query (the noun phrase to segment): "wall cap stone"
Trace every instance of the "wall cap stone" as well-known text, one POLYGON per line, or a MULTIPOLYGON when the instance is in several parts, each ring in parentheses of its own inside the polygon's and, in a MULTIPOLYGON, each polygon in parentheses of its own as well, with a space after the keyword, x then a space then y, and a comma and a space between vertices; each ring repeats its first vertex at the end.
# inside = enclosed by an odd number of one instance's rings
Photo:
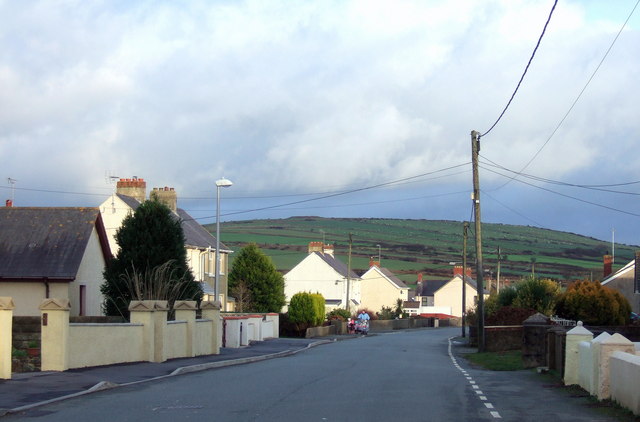
POLYGON ((549 318, 541 313, 539 313, 539 312, 535 314, 526 319, 523 323, 523 325, 549 325, 550 323, 550 318, 549 318))
POLYGON ((601 343, 607 339, 611 337, 611 335, 607 332, 602 332, 602 333, 592 340, 592 342, 597 343, 601 343))
POLYGON ((159 311, 168 311, 169 309, 168 305, 168 301, 164 300, 156 300, 154 304, 154 310, 159 311))
POLYGON ((567 335, 589 335, 593 336, 593 333, 584 327, 582 321, 578 321, 577 326, 567 332, 567 335))
POLYGON ((221 305, 220 301, 214 301, 216 302, 208 301, 202 301, 200 305, 200 309, 203 310, 219 310, 221 309, 221 305))
POLYGON ((149 300, 144 300, 140 301, 131 301, 128 308, 129 311, 140 312, 150 312, 154 311, 154 309, 155 301, 149 300))
POLYGON ((49 299, 44 299, 41 303, 39 307, 40 310, 63 310, 67 311, 70 310, 70 299, 52 298, 47 298, 49 299))
POLYGON ((602 341, 601 340, 601 344, 614 345, 623 345, 627 346, 629 345, 633 346, 633 342, 632 342, 620 334, 618 333, 614 333, 614 334, 607 338, 602 341))
POLYGON ((15 305, 13 301, 12 297, 0 297, 0 310, 11 310, 15 309, 15 305))
POLYGON ((196 301, 179 300, 181 301, 175 301, 173 308, 175 310, 195 310, 197 309, 196 305, 196 301))

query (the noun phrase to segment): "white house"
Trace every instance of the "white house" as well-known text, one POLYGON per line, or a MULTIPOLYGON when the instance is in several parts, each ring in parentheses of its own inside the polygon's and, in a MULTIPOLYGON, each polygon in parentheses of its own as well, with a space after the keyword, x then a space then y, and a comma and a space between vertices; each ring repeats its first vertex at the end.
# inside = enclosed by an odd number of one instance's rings
MULTIPOLYGON (((405 310, 412 314, 417 314, 425 316, 436 316, 441 318, 450 317, 462 317, 462 266, 455 266, 453 279, 445 280, 423 280, 420 273, 417 285, 416 294, 414 300, 420 304, 418 310, 413 306, 405 306, 405 310)), ((470 271, 468 268, 467 275, 464 279, 466 284, 465 295, 465 302, 467 311, 473 308, 477 302, 477 289, 475 280, 470 277, 470 271)), ((485 298, 488 294, 485 290, 485 298)))
POLYGON ((394 308, 399 298, 403 302, 408 300, 408 293, 409 289, 404 282, 394 275, 391 271, 384 267, 380 267, 378 262, 370 261, 370 268, 361 277, 362 280, 360 284, 361 293, 362 307, 369 309, 375 312, 380 312, 383 306, 394 308))
POLYGON ((326 245, 322 242, 309 242, 309 254, 297 265, 284 275, 286 303, 287 308, 292 295, 301 292, 321 293, 325 300, 326 310, 329 311, 336 308, 346 308, 355 312, 361 305, 361 279, 353 271, 349 272, 347 266, 334 257, 334 249, 332 245, 326 245))
POLYGON ((102 315, 101 307, 103 300, 100 288, 104 281, 103 276, 104 267, 111 255, 107 236, 99 210, 95 208, 9 207, 0 208, 0 296, 12 297, 15 304, 14 316, 40 316, 39 306, 43 300, 48 298, 69 299, 71 305, 70 316, 95 316, 102 315))
POLYGON ((640 262, 640 252, 636 252, 636 258, 614 273, 612 273, 612 257, 609 255, 605 256, 605 262, 604 277, 601 283, 604 286, 615 289, 627 299, 634 313, 640 314, 640 275, 637 270, 637 263, 640 262))
MULTIPOLYGON (((214 301, 215 269, 215 254, 216 238, 185 211, 177 207, 177 194, 174 188, 153 188, 149 196, 155 198, 168 206, 176 219, 180 219, 184 233, 187 256, 187 261, 196 281, 200 282, 204 293, 203 300, 209 300, 214 301)), ((104 221, 111 249, 114 255, 119 251, 119 247, 115 239, 115 235, 125 217, 134 212, 141 203, 146 200, 146 182, 140 178, 120 179, 116 186, 116 192, 101 204, 99 208, 104 221)), ((220 248, 220 300, 223 305, 222 311, 232 311, 234 306, 234 300, 228 296, 228 255, 233 252, 221 243, 220 248)))

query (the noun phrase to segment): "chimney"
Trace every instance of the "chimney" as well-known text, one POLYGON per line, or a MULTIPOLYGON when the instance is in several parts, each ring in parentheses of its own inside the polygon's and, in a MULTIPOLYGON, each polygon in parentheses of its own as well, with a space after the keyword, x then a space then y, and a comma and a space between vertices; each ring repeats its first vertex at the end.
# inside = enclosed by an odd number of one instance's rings
POLYGON ((462 276, 463 272, 463 266, 461 265, 454 265, 453 270, 453 275, 454 277, 458 275, 462 276))
POLYGON ((374 266, 380 268, 380 262, 373 259, 373 258, 374 257, 370 258, 369 265, 370 268, 374 266))
POLYGON ((417 282, 420 283, 423 281, 423 273, 419 273, 417 274, 418 278, 417 282))
POLYGON ((334 255, 334 246, 329 244, 324 244, 323 247, 323 252, 333 257, 334 255))
POLYGON ((612 255, 603 255, 603 278, 605 278, 609 276, 612 272, 613 259, 612 255))
POLYGON ((116 185, 116 193, 127 196, 132 197, 140 202, 144 202, 146 198, 146 182, 141 178, 135 176, 130 179, 125 179, 121 178, 116 185))
POLYGON ((7 199, 6 202, 6 207, 13 207, 13 201, 11 199, 7 199))
POLYGON ((323 242, 310 242, 308 246, 308 253, 310 254, 314 252, 318 252, 323 253, 323 242))
POLYGON ((153 189, 150 195, 151 199, 157 200, 167 206, 172 212, 177 213, 177 193, 173 187, 165 187, 163 188, 153 188, 153 189))

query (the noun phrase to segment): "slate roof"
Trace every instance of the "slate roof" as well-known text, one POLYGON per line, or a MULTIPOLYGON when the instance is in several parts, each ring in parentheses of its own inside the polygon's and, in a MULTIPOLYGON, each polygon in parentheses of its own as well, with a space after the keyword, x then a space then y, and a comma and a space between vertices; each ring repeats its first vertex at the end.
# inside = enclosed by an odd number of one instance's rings
MULTIPOLYGON (((448 280, 426 280, 422 282, 422 287, 418 286, 416 290, 416 296, 434 296, 435 292, 437 291, 445 285, 449 283, 452 279, 448 280)), ((464 280, 475 289, 477 290, 477 286, 475 280, 467 275, 464 280)), ((485 295, 489 292, 485 290, 485 295)))
MULTIPOLYGON (((330 266, 337 272, 344 277, 347 277, 348 271, 348 267, 343 263, 334 257, 329 254, 321 253, 316 251, 312 253, 318 256, 326 263, 330 266)), ((352 269, 349 274, 349 278, 356 279, 360 278, 352 269)))
POLYGON ((620 278, 630 278, 634 280, 635 272, 631 270, 635 270, 635 260, 636 259, 632 260, 623 267, 614 273, 604 278, 600 284, 605 285, 614 280, 620 278))
MULTIPOLYGON (((183 232, 185 237, 185 245, 197 248, 204 248, 211 247, 215 249, 216 242, 216 238, 183 209, 177 208, 177 214, 172 213, 172 217, 181 219, 183 232)), ((140 206, 140 202, 136 198, 121 194, 115 194, 134 211, 140 206)), ((220 250, 222 251, 233 252, 221 242, 220 245, 220 250)))
POLYGON ((40 207, 0 207, 0 279, 38 279, 47 278, 53 280, 72 281, 76 276, 94 227, 98 232, 105 261, 111 255, 99 208, 62 208, 40 207))
POLYGON ((386 268, 382 267, 378 269, 391 281, 399 288, 408 288, 408 286, 401 280, 396 276, 389 270, 386 268))

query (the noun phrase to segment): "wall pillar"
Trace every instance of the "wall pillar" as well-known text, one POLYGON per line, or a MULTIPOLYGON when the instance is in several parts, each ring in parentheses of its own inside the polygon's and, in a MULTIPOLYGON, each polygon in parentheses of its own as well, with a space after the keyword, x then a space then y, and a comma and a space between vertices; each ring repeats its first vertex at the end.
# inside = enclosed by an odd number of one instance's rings
POLYGON ((154 357, 153 362, 158 362, 158 363, 166 361, 166 355, 165 340, 167 328, 168 302, 164 301, 156 300, 154 304, 154 311, 153 315, 154 321, 154 357))
POLYGON ((70 304, 69 299, 61 299, 51 298, 42 300, 39 308, 41 312, 41 371, 66 371, 69 367, 69 352, 68 348, 69 340, 69 316, 70 304))
POLYGON ((582 321, 578 321, 578 325, 566 333, 566 349, 564 367, 565 365, 564 382, 565 385, 579 384, 579 346, 580 342, 585 341, 589 342, 593 339, 593 335, 590 331, 583 327, 582 321))
POLYGON ((610 398, 610 358, 614 351, 619 351, 635 355, 635 347, 633 343, 622 335, 616 333, 611 336, 600 343, 599 378, 597 387, 597 396, 599 400, 604 400, 610 398))
POLYGON ((222 321, 220 317, 220 312, 221 304, 218 300, 214 302, 210 301, 201 302, 202 318, 211 320, 212 327, 211 346, 210 354, 219 354, 222 343, 221 337, 222 335, 222 321))
POLYGON ((195 326, 196 320, 196 301, 176 301, 173 308, 175 311, 175 320, 183 320, 187 322, 186 343, 186 357, 191 357, 195 356, 195 336, 196 330, 195 326))
POLYGON ((547 331, 550 327, 550 319, 541 313, 537 313, 527 318, 523 323, 523 345, 522 352, 523 364, 525 368, 543 367, 548 365, 547 358, 547 331))
POLYGON ((154 348, 155 342, 154 338, 155 334, 154 321, 154 307, 155 301, 151 300, 145 300, 141 301, 131 301, 128 309, 130 312, 130 322, 144 325, 143 331, 142 354, 139 360, 151 362, 154 361, 154 348))
POLYGON ((15 306, 11 297, 0 297, 0 379, 11 379, 12 367, 12 324, 13 310, 15 306))

